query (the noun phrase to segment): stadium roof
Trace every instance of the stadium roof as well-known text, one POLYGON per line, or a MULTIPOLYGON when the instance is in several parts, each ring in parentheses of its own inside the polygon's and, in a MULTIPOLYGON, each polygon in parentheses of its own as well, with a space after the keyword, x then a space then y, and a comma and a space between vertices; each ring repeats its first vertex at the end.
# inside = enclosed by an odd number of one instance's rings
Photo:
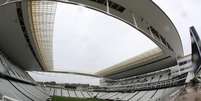
POLYGON ((6 25, 0 24, 1 32, 5 34, 3 38, 0 43, 1 49, 7 54, 10 59, 21 67, 30 70, 38 69, 42 68, 44 70, 53 70, 53 50, 52 52, 53 44, 53 39, 54 21, 56 12, 57 4, 55 1, 70 4, 77 5, 81 7, 89 8, 119 20, 131 26, 138 32, 142 33, 150 39, 159 47, 163 54, 157 59, 161 59, 165 57, 170 57, 173 61, 178 57, 183 56, 183 50, 180 38, 178 33, 176 29, 170 20, 161 9, 150 0, 139 0, 141 1, 133 0, 124 0, 126 1, 110 0, 109 2, 102 0, 105 2, 99 2, 96 0, 86 0, 82 1, 74 0, 42 0, 44 1, 37 0, 33 0, 29 1, 23 0, 22 4, 18 3, 17 4, 12 3, 4 6, 4 9, 0 9, 6 14, 0 18, 2 22, 6 23, 6 25), (16 33, 20 34, 15 37, 10 37, 16 33), (11 40, 12 43, 7 43, 7 39, 11 40), (7 12, 14 12, 11 14, 5 13, 7 12), (15 21, 12 20, 15 19, 15 21))

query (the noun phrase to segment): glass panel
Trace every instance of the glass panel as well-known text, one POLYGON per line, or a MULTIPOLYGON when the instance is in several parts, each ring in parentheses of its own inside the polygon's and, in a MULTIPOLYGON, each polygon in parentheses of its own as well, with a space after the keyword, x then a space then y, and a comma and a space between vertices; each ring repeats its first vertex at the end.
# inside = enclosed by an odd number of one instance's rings
POLYGON ((44 62, 46 67, 51 70, 53 68, 52 51, 52 43, 53 37, 54 21, 56 10, 57 3, 56 2, 48 1, 32 1, 31 4, 32 2, 31 10, 32 10, 31 14, 32 12, 33 29, 36 38, 37 44, 40 50, 42 56, 43 62, 44 62))

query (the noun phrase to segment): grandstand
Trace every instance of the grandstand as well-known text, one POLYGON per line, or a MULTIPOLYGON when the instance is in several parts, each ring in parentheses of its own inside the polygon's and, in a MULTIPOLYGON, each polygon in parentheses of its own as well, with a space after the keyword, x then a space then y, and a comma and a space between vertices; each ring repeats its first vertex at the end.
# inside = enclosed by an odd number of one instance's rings
POLYGON ((168 17, 153 1, 149 0, 1 0, 0 3, 0 54, 0 101, 40 101, 55 100, 56 97, 73 99, 85 100, 110 101, 160 101, 171 100, 175 101, 181 93, 187 87, 197 85, 199 89, 200 77, 201 45, 199 37, 194 27, 190 27, 190 32, 192 44, 192 54, 184 56, 181 40, 178 32, 171 20, 168 17), (54 22, 57 5, 59 3, 70 4, 80 6, 100 12, 106 15, 119 20, 125 23, 144 35, 154 42, 158 47, 122 62, 109 67, 92 74, 74 72, 64 71, 53 71, 53 34, 54 22), (27 71, 31 72, 33 71, 53 73, 68 74, 87 76, 98 78, 100 78, 100 85, 96 86, 87 84, 71 84, 67 82, 63 84, 52 82, 39 82, 34 80, 27 71))

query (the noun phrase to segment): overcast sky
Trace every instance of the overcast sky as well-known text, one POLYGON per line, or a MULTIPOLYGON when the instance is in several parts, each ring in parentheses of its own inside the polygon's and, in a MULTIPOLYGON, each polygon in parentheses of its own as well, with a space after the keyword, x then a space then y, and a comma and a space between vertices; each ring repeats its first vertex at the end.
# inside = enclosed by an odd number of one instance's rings
POLYGON ((38 81, 56 81, 58 83, 73 83, 88 84, 95 85, 99 85, 99 80, 100 80, 99 78, 84 76, 70 74, 66 74, 52 73, 37 72, 33 71, 35 72, 29 72, 29 74, 31 74, 34 79, 38 81))
MULTIPOLYGON (((102 69, 132 57, 152 48, 157 47, 151 41, 136 31, 120 21, 104 15, 104 14, 80 7, 72 5, 58 4, 55 23, 54 42, 54 58, 55 70, 77 71, 78 72, 94 73, 98 70, 102 69)), ((184 50, 184 54, 186 55, 191 53, 191 45, 189 31, 190 26, 194 25, 198 32, 201 37, 201 0, 152 0, 157 3, 171 19, 175 25, 181 37, 184 50)), ((69 82, 73 82, 77 79, 71 79, 69 75, 69 82)), ((47 79, 52 80, 54 79, 51 76, 47 79)), ((97 79, 94 84, 98 83, 97 79)), ((62 83, 62 80, 58 81, 62 83)), ((39 78, 38 76, 35 78, 39 78)), ((67 78, 64 79, 67 80, 67 78)))
POLYGON ((172 21, 176 27, 179 33, 182 40, 182 44, 184 49, 184 55, 191 54, 191 43, 190 38, 189 27, 193 25, 196 29, 200 37, 201 35, 201 0, 152 0, 157 4, 158 4, 161 9, 167 14, 172 21))
POLYGON ((111 66, 118 63, 144 52, 157 47, 152 41, 135 29, 127 24, 121 21, 114 18, 93 10, 75 5, 69 4, 58 3, 57 8, 55 23, 54 38, 54 64, 55 70, 59 70, 74 71, 88 73, 94 73, 98 71, 111 66))

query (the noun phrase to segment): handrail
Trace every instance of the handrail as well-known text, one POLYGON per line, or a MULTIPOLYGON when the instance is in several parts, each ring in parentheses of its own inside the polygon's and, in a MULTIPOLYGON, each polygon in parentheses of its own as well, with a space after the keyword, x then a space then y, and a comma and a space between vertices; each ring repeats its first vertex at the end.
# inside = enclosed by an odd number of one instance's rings
POLYGON ((38 85, 36 83, 25 80, 23 80, 10 76, 6 74, 0 73, 0 78, 7 79, 5 80, 10 80, 16 82, 27 84, 35 86, 38 85))
POLYGON ((2 7, 8 4, 17 3, 17 2, 21 2, 23 0, 9 0, 11 1, 7 0, 3 3, 1 5, 0 3, 0 7, 2 7))

